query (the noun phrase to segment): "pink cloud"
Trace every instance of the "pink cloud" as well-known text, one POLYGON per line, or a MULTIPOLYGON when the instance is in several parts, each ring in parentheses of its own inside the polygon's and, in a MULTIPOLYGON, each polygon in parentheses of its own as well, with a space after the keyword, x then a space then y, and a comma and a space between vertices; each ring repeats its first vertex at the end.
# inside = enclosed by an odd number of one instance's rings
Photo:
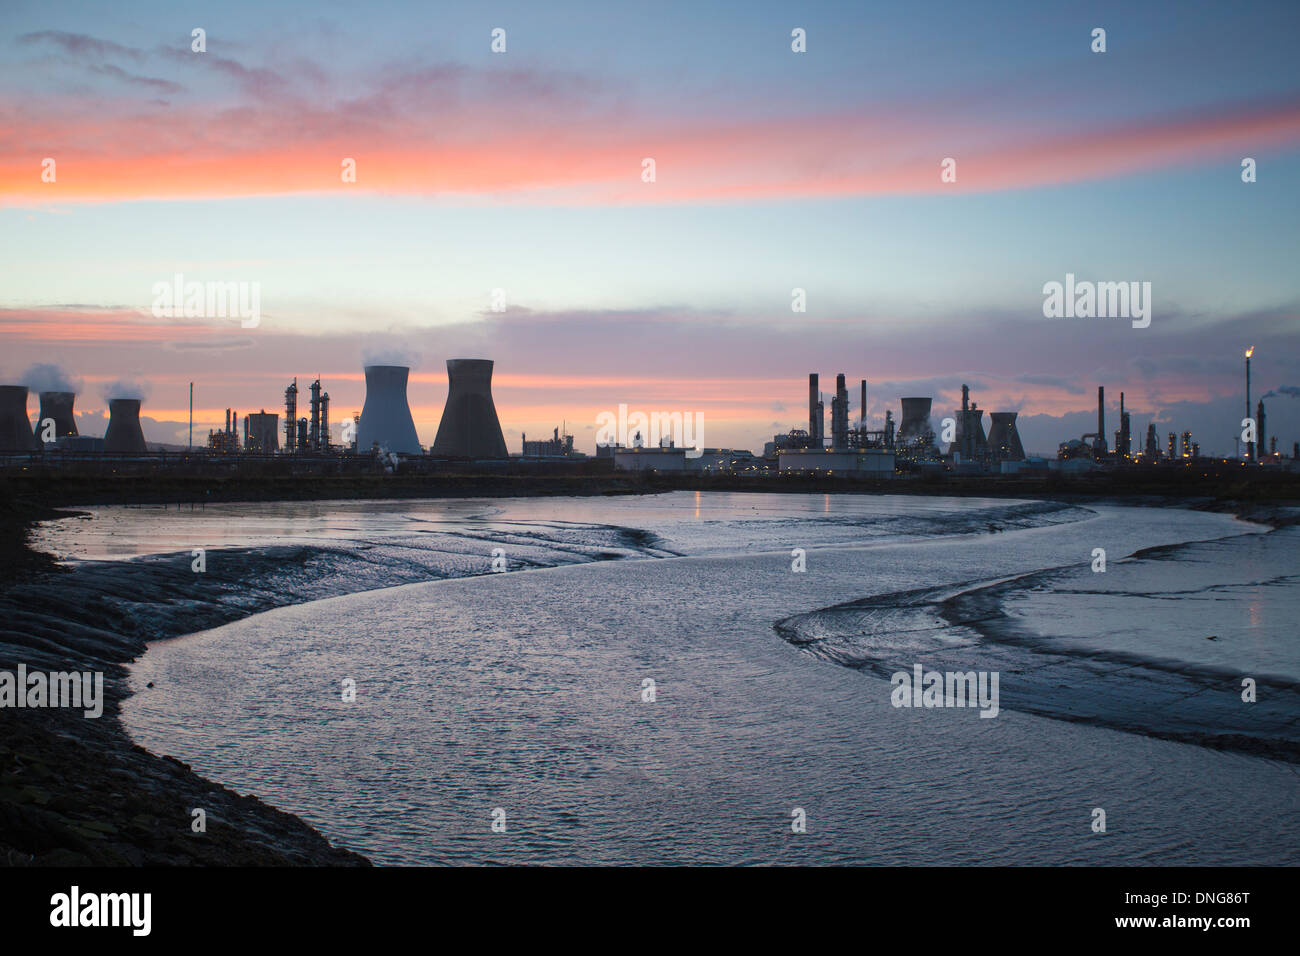
MULTIPOLYGON (((171 108, 134 102, 49 99, 39 104, 0 104, 0 204, 206 198, 309 193, 447 195, 542 203, 649 203, 1006 190, 1093 179, 1252 154, 1264 148, 1300 144, 1300 100, 1218 107, 1178 116, 1100 125, 1063 134, 1013 122, 986 123, 970 111, 952 115, 915 109, 737 119, 721 116, 671 120, 638 105, 621 103, 577 77, 548 78, 524 71, 490 77, 453 66, 388 77, 373 93, 328 105, 287 92, 288 84, 264 82, 263 94, 236 108, 171 108), (950 156, 957 160, 957 183, 941 183, 939 161, 950 156), (41 160, 48 155, 58 162, 57 183, 41 182, 41 160), (357 183, 341 181, 341 160, 356 159, 357 183), (656 182, 641 181, 642 159, 656 160, 656 182)), ((239 76, 257 74, 239 66, 239 76)))

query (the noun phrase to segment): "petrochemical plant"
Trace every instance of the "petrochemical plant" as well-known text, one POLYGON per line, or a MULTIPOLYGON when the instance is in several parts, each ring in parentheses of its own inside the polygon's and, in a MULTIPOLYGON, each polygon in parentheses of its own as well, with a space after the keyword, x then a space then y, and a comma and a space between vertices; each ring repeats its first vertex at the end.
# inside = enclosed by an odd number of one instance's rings
MULTIPOLYGON (((323 472, 484 467, 494 471, 512 463, 530 473, 576 471, 689 472, 738 475, 813 474, 885 478, 919 475, 1026 475, 1153 467, 1206 462, 1189 431, 1169 432, 1163 450, 1155 423, 1149 424, 1141 448, 1135 448, 1130 416, 1121 392, 1118 427, 1107 440, 1104 386, 1098 388, 1096 429, 1060 443, 1055 458, 1027 456, 1013 411, 991 411, 986 433, 983 414, 963 383, 960 408, 935 413, 932 396, 901 397, 898 421, 890 408, 877 423, 867 421, 867 380, 860 380, 855 418, 844 373, 838 374, 830 409, 830 435, 826 435, 826 408, 816 371, 808 375, 808 426, 773 436, 760 455, 739 449, 678 447, 670 438, 651 445, 638 432, 625 444, 597 444, 595 457, 574 450, 574 438, 556 427, 550 439, 521 439, 521 454, 509 453, 492 396, 492 360, 447 359, 448 395, 433 445, 421 447, 408 400, 409 367, 375 363, 364 367, 365 397, 362 409, 342 424, 342 443, 331 439, 330 397, 318 375, 300 396, 297 377, 284 390, 284 417, 264 409, 243 415, 226 408, 224 428, 210 430, 203 448, 193 447, 193 385, 190 391, 190 443, 186 449, 149 449, 141 425, 141 397, 109 394, 107 430, 102 438, 79 435, 74 411, 75 391, 41 390, 36 424, 27 417, 28 389, 22 385, 0 385, 0 463, 14 468, 34 463, 66 467, 103 462, 195 467, 205 464, 236 470, 268 462, 292 463, 294 470, 323 472)), ((1268 434, 1263 397, 1253 409, 1253 433, 1243 435, 1244 453, 1240 459, 1214 459, 1217 464, 1288 465, 1300 462, 1300 446, 1289 459, 1278 455, 1276 437, 1268 434)), ((1250 413, 1249 350, 1246 355, 1247 409, 1250 413)))

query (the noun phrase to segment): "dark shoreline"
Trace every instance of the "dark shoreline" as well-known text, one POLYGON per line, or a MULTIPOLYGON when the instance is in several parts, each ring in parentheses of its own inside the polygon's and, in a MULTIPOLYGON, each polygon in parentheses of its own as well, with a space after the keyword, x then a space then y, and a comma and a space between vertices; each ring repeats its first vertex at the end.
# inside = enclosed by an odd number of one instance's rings
POLYGON ((1269 502, 1300 499, 1300 481, 1291 477, 1256 487, 1237 481, 1196 483, 1194 495, 1180 494, 1182 481, 1107 488, 1104 483, 966 479, 857 482, 811 478, 739 479, 726 476, 651 475, 559 476, 474 475, 420 476, 322 476, 248 481, 222 477, 150 475, 60 476, 11 473, 0 477, 0 564, 5 576, 0 602, 6 624, 0 627, 0 670, 13 670, 21 660, 31 669, 103 671, 106 697, 104 715, 94 720, 56 709, 0 711, 0 865, 368 865, 360 855, 335 847, 299 818, 206 780, 175 759, 156 756, 133 744, 118 720, 119 704, 127 696, 126 665, 143 654, 147 641, 171 635, 141 627, 138 621, 108 618, 93 606, 74 608, 58 597, 57 580, 69 571, 27 545, 29 533, 36 522, 75 515, 77 505, 121 504, 196 505, 210 501, 358 500, 565 495, 649 494, 685 490, 742 492, 892 494, 1121 501, 1229 512, 1260 523, 1292 523, 1298 519, 1278 515, 1269 502), (207 811, 207 834, 190 832, 190 811, 197 806, 207 811))

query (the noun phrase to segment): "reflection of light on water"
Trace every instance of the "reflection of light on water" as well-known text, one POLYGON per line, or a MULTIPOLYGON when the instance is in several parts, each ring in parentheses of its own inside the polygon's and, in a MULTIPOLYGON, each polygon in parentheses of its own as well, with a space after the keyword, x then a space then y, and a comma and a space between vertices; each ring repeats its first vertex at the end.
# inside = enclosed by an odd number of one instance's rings
POLYGON ((1252 629, 1260 627, 1260 606, 1258 602, 1258 589, 1252 590, 1252 597, 1249 606, 1250 625, 1252 629))
POLYGON ((824 512, 828 514, 830 513, 831 496, 827 493, 824 497, 824 512))
POLYGON ((701 501, 702 497, 701 492, 697 490, 694 494, 695 509, 694 516, 696 519, 700 518, 701 510, 701 501))

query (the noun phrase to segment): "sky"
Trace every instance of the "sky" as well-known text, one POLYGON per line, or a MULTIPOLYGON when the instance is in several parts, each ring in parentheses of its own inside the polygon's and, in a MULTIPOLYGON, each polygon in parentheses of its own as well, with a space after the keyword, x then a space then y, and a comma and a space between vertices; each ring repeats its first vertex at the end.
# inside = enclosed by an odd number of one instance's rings
POLYGON ((598 414, 618 408, 703 413, 705 445, 759 449, 775 433, 806 426, 807 373, 869 380, 868 418, 877 426, 901 396, 933 395, 936 422, 958 404, 963 382, 983 409, 1018 411, 1026 449, 1044 453, 1094 427, 1097 385, 1106 386, 1110 430, 1123 391, 1135 434, 1190 430, 1207 453, 1232 454, 1245 410, 1243 352, 1254 345, 1253 385, 1283 450, 1300 438, 1300 40, 1300 3, 998 3, 538 3, 4 2, 0 70, 0 381, 22 382, 33 364, 55 365, 77 386, 82 433, 102 434, 108 393, 142 393, 147 438, 184 444, 189 382, 195 382, 195 436, 224 421, 224 409, 282 411, 284 386, 321 376, 336 423, 362 407, 365 361, 411 363, 409 397, 421 442, 432 444, 446 394, 447 358, 493 358, 495 402, 510 449, 561 424, 592 452, 598 414), (1072 274, 1084 282, 1151 282, 1150 326, 1119 318, 1045 318, 1043 286, 1072 274), (183 280, 257 286, 261 321, 246 329, 237 316, 155 316, 155 285, 183 280), (1106 52, 1093 52, 1095 28, 1105 29, 1106 52), (1255 182, 1243 182, 1244 158, 1255 160, 1255 182))

